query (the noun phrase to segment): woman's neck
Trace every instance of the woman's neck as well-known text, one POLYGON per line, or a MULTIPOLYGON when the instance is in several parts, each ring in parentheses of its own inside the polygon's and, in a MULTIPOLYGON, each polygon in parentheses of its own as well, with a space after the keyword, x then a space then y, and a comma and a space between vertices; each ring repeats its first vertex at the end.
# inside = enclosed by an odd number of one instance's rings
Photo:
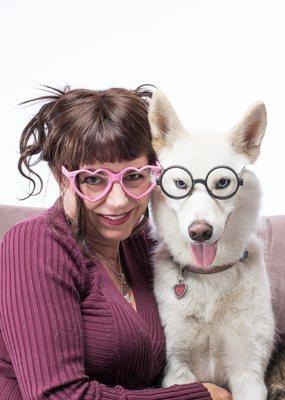
POLYGON ((113 266, 116 266, 118 258, 119 244, 120 242, 111 241, 107 241, 105 240, 107 239, 98 237, 98 232, 97 235, 91 232, 87 232, 86 235, 86 241, 91 255, 95 255, 102 260, 113 266))
POLYGON ((112 265, 116 265, 117 259, 118 259, 119 243, 115 244, 107 244, 97 239, 94 239, 94 237, 90 236, 87 233, 86 238, 87 244, 89 249, 90 249, 91 254, 96 254, 96 256, 102 260, 106 261, 112 265))

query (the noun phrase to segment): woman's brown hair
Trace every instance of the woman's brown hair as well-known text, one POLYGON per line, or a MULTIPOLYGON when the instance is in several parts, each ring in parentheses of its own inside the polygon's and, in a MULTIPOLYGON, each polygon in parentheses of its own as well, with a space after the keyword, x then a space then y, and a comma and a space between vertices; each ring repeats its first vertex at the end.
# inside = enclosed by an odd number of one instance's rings
MULTIPOLYGON (((18 164, 18 169, 22 176, 28 179, 33 186, 27 198, 38 194, 42 191, 43 183, 41 177, 34 171, 33 167, 42 160, 47 162, 60 185, 63 179, 61 171, 62 164, 69 170, 77 170, 81 165, 91 163, 95 160, 101 162, 110 162, 134 159, 146 154, 149 164, 154 164, 156 160, 156 155, 151 143, 151 135, 148 120, 148 101, 151 97, 152 91, 149 85, 143 85, 134 90, 129 90, 121 88, 113 88, 98 91, 83 89, 70 90, 69 86, 62 90, 44 86, 48 91, 48 95, 23 102, 22 104, 38 101, 47 101, 25 127, 22 133, 20 141, 20 156, 18 164), (40 188, 36 191, 38 184, 40 188)), ((77 196, 77 210, 76 217, 72 223, 73 231, 83 250, 86 250, 85 235, 85 214, 82 200, 77 196)))

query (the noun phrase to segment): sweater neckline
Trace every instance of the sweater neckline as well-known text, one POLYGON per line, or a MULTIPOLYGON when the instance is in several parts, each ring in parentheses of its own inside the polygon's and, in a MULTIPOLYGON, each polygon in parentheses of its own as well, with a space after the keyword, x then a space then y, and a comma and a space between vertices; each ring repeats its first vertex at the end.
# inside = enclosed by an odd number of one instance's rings
POLYGON ((121 242, 119 246, 120 255, 124 262, 124 271, 131 286, 135 300, 136 306, 136 311, 132 306, 124 297, 116 285, 113 281, 110 275, 104 266, 101 260, 96 256, 96 260, 95 262, 99 267, 101 271, 103 279, 106 284, 106 294, 111 296, 115 300, 119 303, 122 308, 130 314, 134 315, 145 322, 143 316, 144 302, 144 298, 138 290, 137 279, 142 279, 142 277, 138 277, 135 270, 137 266, 135 265, 131 267, 126 254, 125 249, 121 242))

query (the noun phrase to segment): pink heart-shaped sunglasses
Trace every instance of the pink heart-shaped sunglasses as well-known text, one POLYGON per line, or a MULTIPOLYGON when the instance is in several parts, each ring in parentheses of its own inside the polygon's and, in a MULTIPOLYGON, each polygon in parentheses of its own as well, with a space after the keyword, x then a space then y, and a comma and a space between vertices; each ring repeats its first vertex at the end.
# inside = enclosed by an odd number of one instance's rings
POLYGON ((158 179, 162 171, 160 164, 156 161, 156 165, 147 165, 140 168, 132 167, 128 167, 115 174, 107 168, 101 168, 94 171, 91 171, 87 169, 81 169, 73 171, 69 171, 62 165, 62 172, 69 180, 74 191, 82 198, 89 201, 98 201, 105 197, 110 191, 114 183, 115 182, 119 182, 126 195, 134 199, 139 199, 151 192, 155 186, 158 179), (85 187, 85 192, 82 192, 82 187, 85 187), (81 176, 85 177, 80 180, 81 176))

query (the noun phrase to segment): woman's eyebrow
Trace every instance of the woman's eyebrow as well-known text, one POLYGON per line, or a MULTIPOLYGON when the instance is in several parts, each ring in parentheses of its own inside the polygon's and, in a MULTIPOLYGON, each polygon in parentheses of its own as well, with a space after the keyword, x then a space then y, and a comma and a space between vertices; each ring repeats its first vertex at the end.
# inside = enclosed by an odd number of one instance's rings
POLYGON ((80 168, 82 169, 87 170, 91 172, 93 172, 97 170, 98 169, 100 168, 86 167, 87 166, 80 168))
POLYGON ((87 170, 91 172, 93 172, 97 170, 103 168, 101 167, 97 167, 95 168, 91 166, 84 166, 79 169, 83 170, 87 170))
POLYGON ((90 166, 91 167, 85 166, 84 166, 80 169, 85 169, 91 172, 93 172, 97 170, 104 169, 106 169, 112 172, 113 173, 118 173, 124 169, 128 168, 132 168, 139 169, 145 166, 146 165, 138 166, 134 166, 133 165, 123 168, 119 171, 114 171, 108 168, 104 167, 99 167, 95 168, 90 166))

